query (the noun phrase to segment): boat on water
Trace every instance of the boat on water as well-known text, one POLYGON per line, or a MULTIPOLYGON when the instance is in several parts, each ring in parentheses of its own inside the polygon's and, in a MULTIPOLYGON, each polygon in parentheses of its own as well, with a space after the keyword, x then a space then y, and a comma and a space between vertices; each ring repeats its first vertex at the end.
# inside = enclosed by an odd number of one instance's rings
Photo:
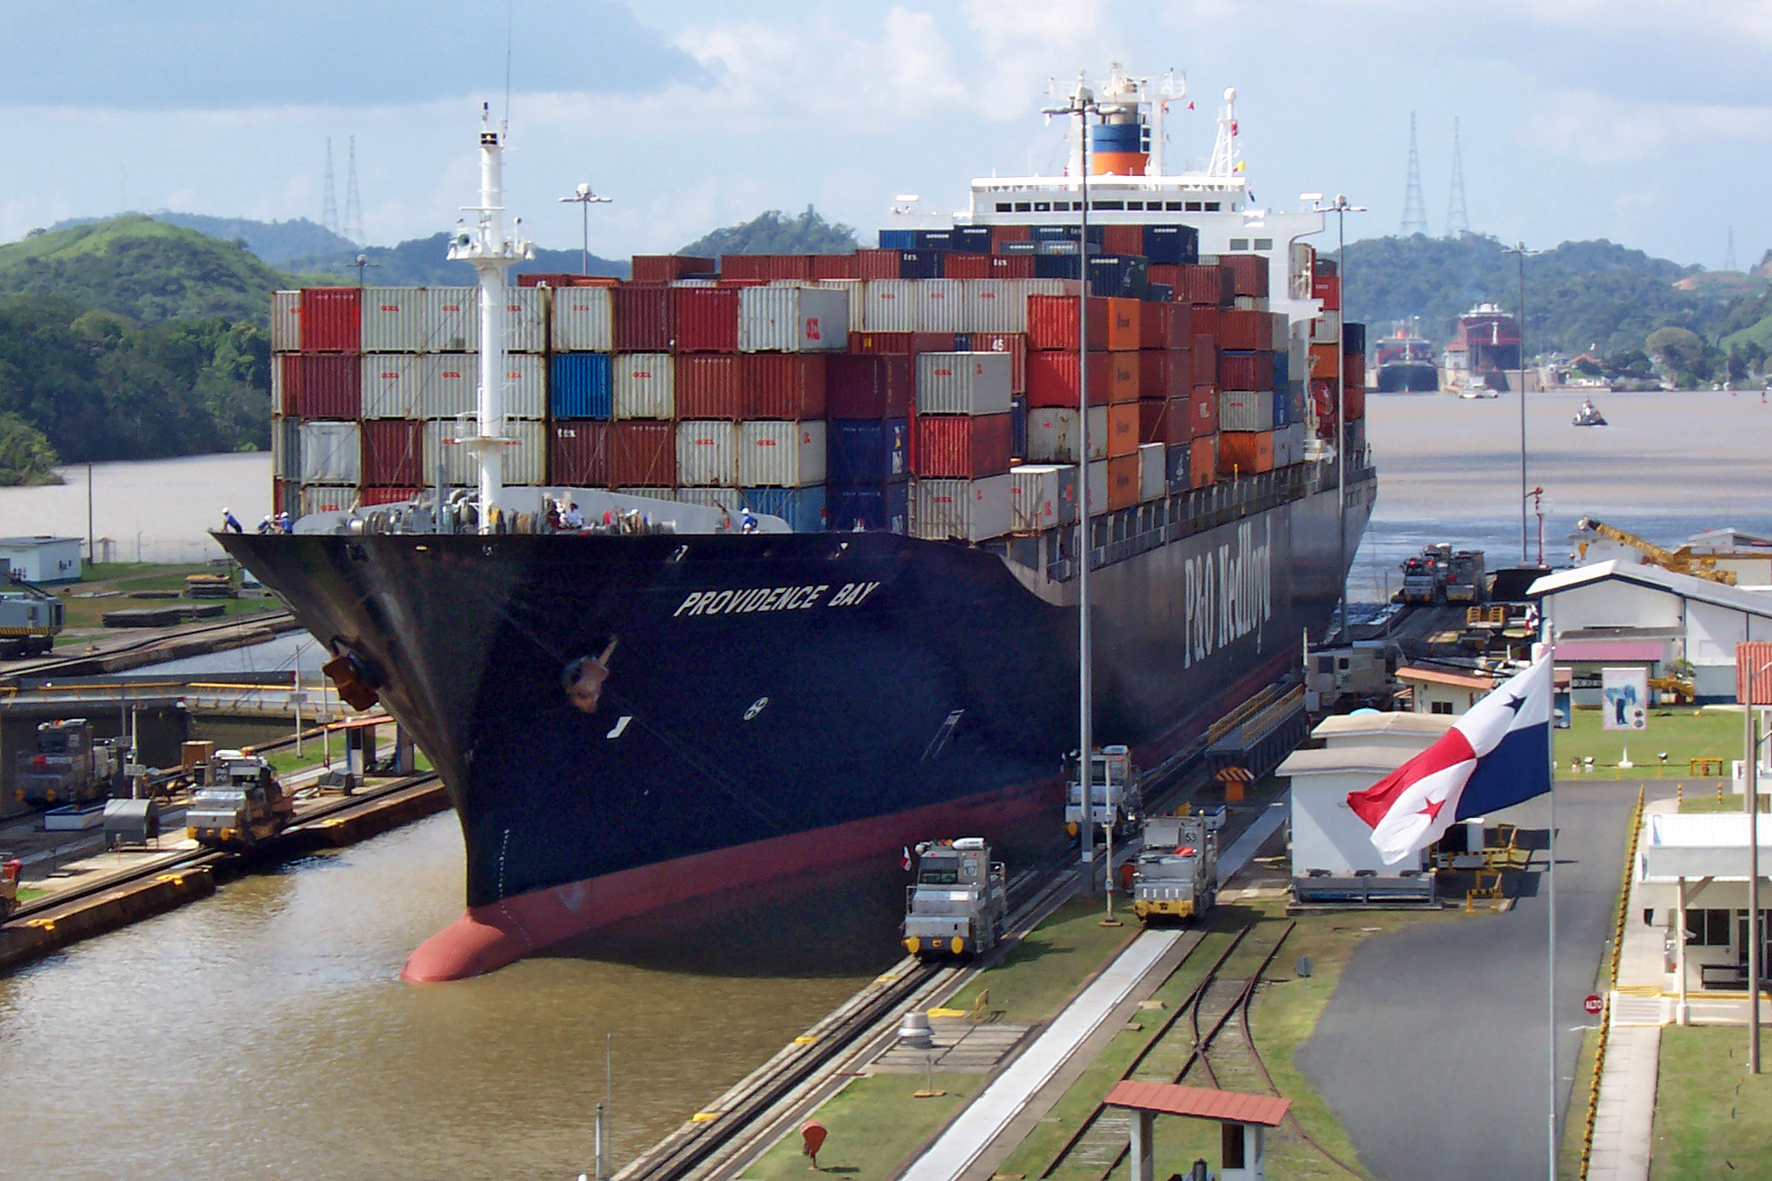
POLYGON ((1491 302, 1477 305, 1459 318, 1454 338, 1444 351, 1444 363, 1449 381, 1454 386, 1503 392, 1510 390, 1508 372, 1521 369, 1521 341, 1518 322, 1515 317, 1491 302))
MULTIPOLYGON (((1302 635, 1324 633, 1377 492, 1361 419, 1333 422, 1303 390, 1324 282, 1307 242, 1323 218, 1257 207, 1238 155, 1234 92, 1227 92, 1210 167, 1193 173, 1165 167, 1163 113, 1178 91, 1115 69, 1074 119, 1094 151, 1077 146, 1064 175, 973 180, 969 209, 940 218, 901 198, 879 249, 821 261, 827 279, 680 279, 665 292, 729 290, 739 361, 747 331, 760 356, 819 357, 829 385, 779 423, 761 417, 755 389, 732 420, 665 414, 677 459, 658 452, 651 481, 614 474, 651 430, 621 430, 621 398, 670 352, 616 354, 616 420, 552 418, 552 443, 607 442, 606 467, 566 467, 551 453, 549 483, 504 481, 521 470, 506 409, 507 266, 525 252, 502 225, 501 134, 482 128, 480 205, 450 249, 478 269, 478 418, 407 423, 405 437, 445 444, 408 467, 438 474, 434 488, 358 488, 345 508, 304 513, 291 536, 218 536, 333 652, 328 672, 358 709, 379 701, 418 741, 444 780, 465 836, 467 913, 414 952, 403 973, 414 981, 469 977, 601 924, 749 883, 891 853, 941 832, 1002 833, 1062 823, 1064 754, 1076 746, 1079 568, 1088 561, 1096 741, 1127 744, 1142 767, 1205 752, 1212 725, 1299 665, 1302 635), (899 467, 877 455, 867 488, 831 485, 814 435, 841 435, 838 400, 916 448, 899 467), (758 481, 692 479, 709 450, 773 440, 778 452, 758 481), (1079 316, 1132 370, 1104 365, 1099 426, 1077 411, 1082 377, 1079 316), (1024 349, 1022 394, 994 401, 991 355, 1024 349), (846 294, 816 314, 752 321, 778 302, 812 299, 822 282, 846 294), (1028 418, 1013 461, 994 440, 1000 403, 1028 418), (1160 396, 1111 403, 1139 379, 1160 396), (869 374, 861 391, 836 385, 836 371, 869 374), (1113 298, 1077 303, 1082 281, 1113 298), (1164 445, 1116 440, 1127 428, 1164 445), (1230 372, 1251 388, 1220 388, 1230 372)), ((1224 758, 1262 737, 1255 718, 1211 740, 1224 758)), ((278 494, 314 509, 325 497, 305 485, 278 494)), ((300 438, 348 436, 341 420, 300 438)), ((617 342, 627 297, 611 298, 617 342)), ((723 259, 726 277, 762 263, 723 259)))
POLYGON ((1440 377, 1432 343, 1411 333, 1406 323, 1399 323, 1392 335, 1380 340, 1375 347, 1375 389, 1380 392, 1437 392, 1440 387, 1440 377))
POLYGON ((1579 427, 1595 427, 1608 425, 1607 421, 1590 397, 1585 399, 1572 418, 1572 425, 1579 427))

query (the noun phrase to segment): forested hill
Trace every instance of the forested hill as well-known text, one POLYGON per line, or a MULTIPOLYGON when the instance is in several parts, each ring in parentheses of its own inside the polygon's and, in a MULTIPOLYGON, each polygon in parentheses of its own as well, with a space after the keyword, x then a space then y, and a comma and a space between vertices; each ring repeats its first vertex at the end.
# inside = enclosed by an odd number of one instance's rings
POLYGON ((828 222, 809 205, 802 214, 790 219, 777 210, 766 211, 750 221, 715 230, 676 251, 683 255, 716 258, 723 254, 844 254, 854 251, 858 245, 854 230, 845 224, 828 222))
MULTIPOLYGON (((1602 240, 1565 243, 1525 259, 1525 298, 1528 347, 1535 351, 1555 348, 1572 355, 1590 351, 1606 356, 1642 349, 1649 334, 1661 327, 1680 327, 1702 334, 1722 315, 1727 303, 1720 289, 1704 285, 1675 286, 1697 270, 1602 240)), ((1420 315, 1422 334, 1441 342, 1452 338, 1456 318, 1478 303, 1492 302, 1511 312, 1519 306, 1520 260, 1494 238, 1472 235, 1446 240, 1419 235, 1361 240, 1347 244, 1347 304, 1350 315, 1375 325, 1420 315)))

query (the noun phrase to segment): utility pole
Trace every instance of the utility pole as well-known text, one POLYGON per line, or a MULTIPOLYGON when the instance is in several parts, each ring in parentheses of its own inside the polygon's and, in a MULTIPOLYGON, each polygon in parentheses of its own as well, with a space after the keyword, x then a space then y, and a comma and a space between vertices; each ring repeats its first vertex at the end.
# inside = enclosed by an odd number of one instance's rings
POLYGON ((1537 252, 1526 249, 1523 242, 1519 242, 1513 247, 1504 249, 1504 254, 1516 255, 1518 262, 1518 334, 1519 364, 1518 373, 1520 388, 1520 484, 1521 507, 1520 542, 1520 562, 1523 567, 1528 559, 1527 499, 1529 495, 1527 473, 1527 431, 1525 378, 1526 366, 1525 310, 1523 290, 1524 258, 1537 252))
POLYGON ((611 202, 612 198, 594 195, 592 187, 588 182, 578 184, 572 196, 557 198, 560 203, 578 203, 581 207, 582 236, 581 274, 588 275, 588 209, 590 204, 611 202))
POLYGON ((1400 227, 1400 236, 1408 237, 1414 234, 1428 232, 1421 178, 1416 126, 1416 115, 1412 110, 1411 115, 1406 188, 1403 211, 1400 227))
MULTIPOLYGON (((1341 310, 1337 320, 1337 419, 1336 442, 1338 529, 1338 573, 1340 625, 1343 641, 1351 642, 1347 601, 1348 567, 1346 517, 1346 396, 1345 325, 1349 308, 1347 274, 1345 264, 1345 214, 1365 212, 1366 208, 1350 204, 1346 195, 1338 194, 1330 204, 1315 203, 1313 212, 1336 212, 1338 221, 1337 279, 1341 292, 1341 310)), ((1413 160, 1413 119, 1412 115, 1412 156, 1413 160)), ((1415 188, 1419 189, 1419 177, 1415 188)))

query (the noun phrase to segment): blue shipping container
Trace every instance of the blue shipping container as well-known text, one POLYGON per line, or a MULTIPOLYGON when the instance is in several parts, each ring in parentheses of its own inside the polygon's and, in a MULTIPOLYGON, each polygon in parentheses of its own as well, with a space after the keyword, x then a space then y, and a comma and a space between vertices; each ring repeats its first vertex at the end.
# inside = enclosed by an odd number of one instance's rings
POLYGON ((1173 493, 1187 490, 1191 484, 1189 467, 1191 447, 1187 444, 1168 447, 1165 453, 1165 472, 1168 490, 1173 493))
MULTIPOLYGON (((1032 238, 1037 241, 1077 241, 1080 236, 1080 226, 1072 222, 1053 225, 1037 225, 1032 227, 1032 238)), ((1099 223, 1089 225, 1088 242, 1095 247, 1101 246, 1105 240, 1105 227, 1099 223)))
POLYGON ((1274 391, 1272 396, 1273 408, 1274 428, 1279 429, 1290 425, 1292 419, 1290 414, 1291 402, 1289 392, 1285 390, 1274 391))
POLYGON ((1027 454, 1027 439, 1028 403, 1025 397, 1012 397, 1011 418, 1012 442, 1012 453, 1014 457, 1025 458, 1027 454))
POLYGON ((1032 255, 1038 253, 1041 243, 1031 240, 1009 241, 1003 242, 998 245, 998 253, 1005 255, 1032 255))
POLYGON ((826 489, 822 484, 797 488, 756 487, 743 489, 745 503, 755 513, 780 517, 796 532, 821 532, 825 529, 826 509, 826 489))
POLYGON ((910 279, 943 278, 943 254, 940 250, 920 249, 912 250, 908 249, 903 251, 900 257, 899 278, 910 279))
POLYGON ((1288 388, 1290 380, 1290 353, 1288 349, 1282 349, 1275 352, 1273 357, 1274 389, 1282 391, 1288 388))
POLYGON ((1194 264, 1198 262, 1198 232, 1195 227, 1183 225, 1149 225, 1143 229, 1143 254, 1153 263, 1172 265, 1194 264))
POLYGON ((880 420, 831 419, 827 428, 827 475, 832 484, 857 485, 880 485, 908 479, 907 445, 908 435, 907 420, 902 418, 880 420))
POLYGON ((555 418, 607 419, 611 417, 612 405, 611 355, 602 353, 559 353, 552 357, 549 393, 550 414, 555 418))
POLYGON ((1131 298, 1138 299, 1147 294, 1149 285, 1148 263, 1141 255, 1103 255, 1091 256, 1088 260, 1091 294, 1098 296, 1131 298))
POLYGON ((966 253, 990 254, 992 247, 991 227, 981 225, 956 227, 957 245, 953 248, 966 253))
POLYGON ((945 251, 958 249, 958 233, 952 229, 942 229, 938 230, 915 230, 916 250, 938 250, 945 251))
POLYGON ((1148 285, 1145 300, 1151 302, 1167 303, 1173 301, 1173 287, 1167 284, 1152 283, 1148 285))
POLYGON ((908 250, 916 248, 916 231, 908 229, 881 229, 878 234, 878 248, 887 249, 908 250))
POLYGON ((829 520, 832 531, 852 531, 859 521, 867 531, 882 531, 903 534, 907 532, 909 486, 906 482, 886 485, 865 487, 833 486, 829 488, 829 520))
POLYGON ((1034 261, 1034 275, 1039 278, 1051 278, 1074 279, 1079 278, 1081 259, 1076 255, 1036 254, 1034 261))

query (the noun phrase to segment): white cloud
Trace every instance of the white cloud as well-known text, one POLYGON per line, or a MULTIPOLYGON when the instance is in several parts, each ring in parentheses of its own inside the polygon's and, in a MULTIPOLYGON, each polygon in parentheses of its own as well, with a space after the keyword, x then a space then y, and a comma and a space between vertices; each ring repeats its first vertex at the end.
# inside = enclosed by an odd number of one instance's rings
POLYGON ((1660 105, 1626 102, 1585 90, 1553 90, 1542 95, 1534 105, 1541 114, 1524 133, 1540 140, 1557 157, 1598 165, 1657 165, 1688 158, 1698 143, 1705 143, 1707 155, 1721 145, 1741 143, 1764 145, 1772 141, 1772 108, 1724 106, 1713 104, 1660 105))

